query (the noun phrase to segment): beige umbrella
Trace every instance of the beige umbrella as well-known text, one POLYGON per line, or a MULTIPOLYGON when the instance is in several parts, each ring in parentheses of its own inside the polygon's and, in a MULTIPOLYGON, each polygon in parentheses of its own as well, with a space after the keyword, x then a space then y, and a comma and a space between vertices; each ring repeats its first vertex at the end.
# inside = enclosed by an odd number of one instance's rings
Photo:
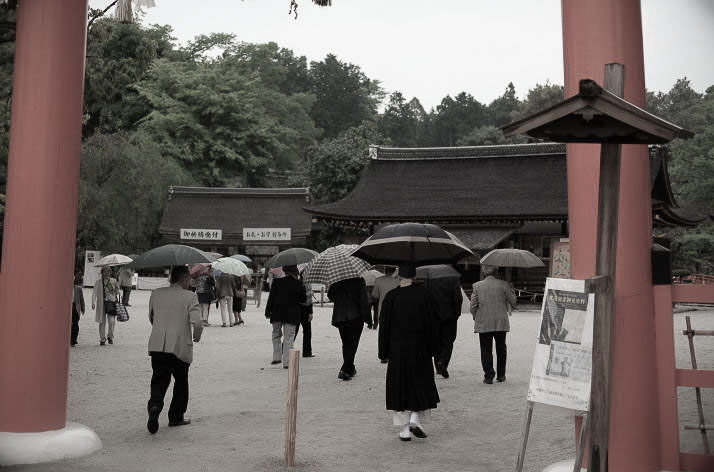
POLYGON ((110 266, 115 266, 124 265, 129 263, 133 261, 133 259, 127 256, 120 254, 111 254, 102 258, 95 263, 95 266, 101 266, 99 267, 110 266))

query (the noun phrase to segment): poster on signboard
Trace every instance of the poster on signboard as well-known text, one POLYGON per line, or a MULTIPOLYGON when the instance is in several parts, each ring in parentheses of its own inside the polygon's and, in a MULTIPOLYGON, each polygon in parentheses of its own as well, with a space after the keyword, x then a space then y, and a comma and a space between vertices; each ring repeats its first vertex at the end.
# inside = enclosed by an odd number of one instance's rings
POLYGON ((527 399, 530 401, 587 412, 590 395, 592 360, 592 335, 593 329, 594 295, 584 293, 584 281, 567 279, 547 278, 541 313, 541 317, 527 399))

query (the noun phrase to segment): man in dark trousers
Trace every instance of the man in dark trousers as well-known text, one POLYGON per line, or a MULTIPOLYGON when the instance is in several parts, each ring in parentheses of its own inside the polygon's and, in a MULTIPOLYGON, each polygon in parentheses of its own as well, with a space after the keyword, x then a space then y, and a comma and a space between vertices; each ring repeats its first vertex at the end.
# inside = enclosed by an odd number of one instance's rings
POLYGON ((200 341, 203 326, 196 294, 188 289, 191 278, 187 266, 176 266, 171 270, 170 286, 153 290, 149 302, 149 321, 153 325, 148 345, 148 349, 152 365, 151 394, 148 404, 148 415, 147 429, 153 434, 159 429, 158 418, 164 404, 164 397, 173 375, 174 381, 173 395, 168 414, 170 427, 186 425, 191 423, 184 416, 188 402, 188 372, 192 357, 193 343, 200 341), (190 330, 193 324, 193 336, 190 330))
POLYGON ((331 284, 328 290, 328 297, 334 304, 332 319, 332 325, 338 328, 342 342, 343 363, 337 377, 344 381, 350 380, 356 373, 354 361, 360 338, 365 322, 370 329, 372 325, 369 301, 365 282, 363 278, 357 277, 344 280, 331 284))
POLYGON ((440 348, 438 353, 434 358, 435 371, 444 378, 449 378, 448 366, 453 352, 453 344, 456 338, 457 332, 457 325, 458 319, 461 314, 461 305, 463 300, 459 277, 446 276, 442 277, 425 279, 425 286, 432 296, 436 303, 438 316, 440 320, 440 348))
POLYGON ((306 293, 303 282, 299 280, 299 273, 296 265, 282 267, 286 277, 274 279, 265 308, 265 315, 271 323, 272 327, 273 355, 271 365, 282 363, 284 368, 288 369, 289 352, 292 348, 301 316, 302 305, 306 300, 306 293))

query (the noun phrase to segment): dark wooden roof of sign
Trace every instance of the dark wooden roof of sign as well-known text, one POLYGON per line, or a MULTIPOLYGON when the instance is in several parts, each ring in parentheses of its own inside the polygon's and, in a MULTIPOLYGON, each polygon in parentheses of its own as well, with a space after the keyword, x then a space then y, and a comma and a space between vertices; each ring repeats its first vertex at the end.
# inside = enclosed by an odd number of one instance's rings
POLYGON ((181 228, 211 229, 222 229, 224 243, 242 243, 242 231, 244 227, 274 228, 291 228, 293 241, 302 238, 302 245, 311 228, 311 218, 301 209, 309 200, 308 188, 220 188, 187 187, 174 186, 169 189, 169 194, 159 231, 165 239, 177 238, 181 228))
POLYGON ((579 84, 579 93, 545 110, 501 128, 506 136, 525 134, 540 139, 565 143, 604 143, 637 144, 665 144, 675 138, 691 138, 693 133, 658 117, 604 89, 591 79, 582 79, 579 84))
MULTIPOLYGON (((330 203, 308 207, 304 210, 317 219, 353 226, 366 226, 394 222, 416 221, 447 225, 465 224, 495 227, 493 234, 482 234, 477 237, 486 241, 501 237, 509 231, 503 225, 518 225, 526 221, 566 221, 568 212, 567 199, 567 174, 564 144, 539 143, 533 144, 440 148, 390 148, 375 146, 370 149, 371 158, 354 189, 344 199, 330 203)), ((653 163, 658 169, 651 182, 658 195, 663 195, 661 207, 655 209, 666 224, 692 225, 699 221, 678 217, 667 177, 663 159, 653 159, 653 163)))

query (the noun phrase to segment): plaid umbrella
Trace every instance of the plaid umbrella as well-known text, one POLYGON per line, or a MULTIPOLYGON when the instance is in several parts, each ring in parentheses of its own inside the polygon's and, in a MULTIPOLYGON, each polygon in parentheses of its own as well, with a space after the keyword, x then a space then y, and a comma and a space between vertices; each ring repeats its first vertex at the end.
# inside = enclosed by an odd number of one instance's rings
POLYGON ((379 230, 360 245, 353 255, 374 264, 380 264, 397 265, 405 263, 411 263, 417 265, 424 265, 452 263, 473 254, 458 238, 436 225, 416 223, 389 224, 379 230))
POLYGON ((339 245, 327 249, 319 254, 310 264, 305 273, 305 283, 322 284, 328 286, 339 281, 357 277, 370 268, 371 264, 363 260, 349 255, 359 246, 355 245, 339 245))

